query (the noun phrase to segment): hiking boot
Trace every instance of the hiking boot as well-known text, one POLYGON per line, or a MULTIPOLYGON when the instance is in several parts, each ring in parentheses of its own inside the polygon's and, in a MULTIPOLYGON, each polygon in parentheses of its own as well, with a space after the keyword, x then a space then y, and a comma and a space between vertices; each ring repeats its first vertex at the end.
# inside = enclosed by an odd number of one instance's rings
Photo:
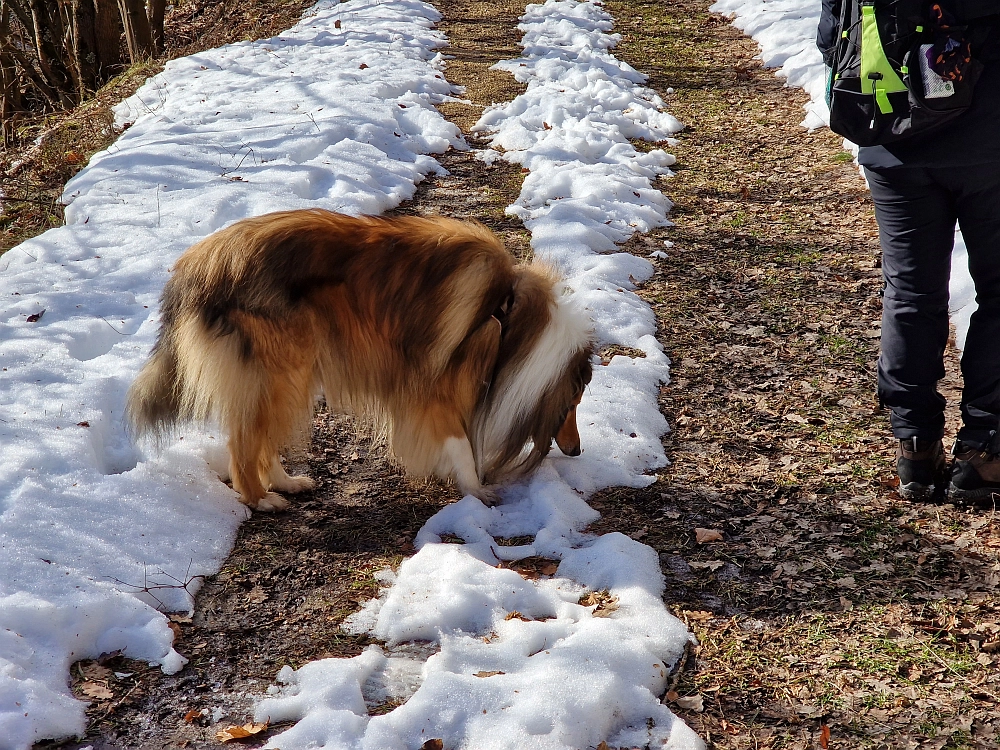
POLYGON ((897 452, 897 471, 899 479, 898 493, 906 499, 922 500, 932 498, 938 488, 943 487, 946 477, 946 460, 941 439, 932 442, 913 438, 900 440, 897 452))
POLYGON ((948 491, 949 498, 953 500, 978 502, 989 501, 992 505, 993 495, 1000 495, 1000 454, 989 452, 989 446, 981 449, 973 448, 957 441, 953 449, 954 461, 948 491))

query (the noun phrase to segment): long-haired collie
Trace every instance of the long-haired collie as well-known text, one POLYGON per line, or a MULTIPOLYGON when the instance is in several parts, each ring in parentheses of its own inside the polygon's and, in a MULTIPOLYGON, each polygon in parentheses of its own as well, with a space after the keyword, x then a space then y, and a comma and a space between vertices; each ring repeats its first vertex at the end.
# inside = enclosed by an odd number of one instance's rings
POLYGON ((278 510, 288 505, 279 492, 293 493, 314 487, 311 478, 286 475, 278 455, 308 424, 320 392, 331 409, 373 421, 387 438, 394 457, 410 474, 455 479, 461 492, 493 501, 491 486, 531 472, 549 452, 553 438, 567 456, 581 453, 575 410, 591 377, 593 347, 590 320, 568 297, 558 276, 540 264, 515 265, 498 238, 480 224, 439 218, 347 216, 317 209, 274 213, 241 221, 193 245, 179 258, 161 297, 161 329, 150 357, 128 393, 127 415, 136 434, 161 434, 182 421, 217 422, 228 435, 230 480, 246 505, 259 510, 278 510))

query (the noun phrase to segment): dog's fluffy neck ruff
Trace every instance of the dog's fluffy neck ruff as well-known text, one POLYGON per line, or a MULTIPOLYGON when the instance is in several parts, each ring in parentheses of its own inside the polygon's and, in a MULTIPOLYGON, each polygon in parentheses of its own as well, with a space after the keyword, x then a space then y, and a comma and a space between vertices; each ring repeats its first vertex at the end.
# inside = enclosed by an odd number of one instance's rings
POLYGON ((514 308, 501 321, 503 328, 500 360, 474 418, 470 437, 475 450, 476 468, 481 480, 490 483, 513 478, 533 469, 547 453, 557 425, 541 425, 537 423, 545 411, 540 405, 565 378, 572 377, 571 363, 582 354, 588 358, 592 347, 592 334, 589 319, 569 294, 565 294, 562 283, 550 270, 535 265, 530 271, 542 280, 542 288, 536 291, 545 295, 545 303, 541 310, 517 310, 524 303, 515 296, 514 308), (537 318, 531 327, 536 335, 526 337, 517 319, 541 313, 549 317, 542 326, 537 318), (534 444, 536 435, 547 430, 547 444, 534 444))

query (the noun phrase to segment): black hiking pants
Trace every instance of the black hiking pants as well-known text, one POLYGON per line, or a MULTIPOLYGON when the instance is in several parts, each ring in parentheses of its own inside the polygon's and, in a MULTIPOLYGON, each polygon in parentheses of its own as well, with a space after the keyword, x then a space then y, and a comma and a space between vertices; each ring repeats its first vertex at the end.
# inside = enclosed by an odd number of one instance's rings
POLYGON ((943 355, 949 333, 948 311, 950 267, 956 221, 968 247, 970 272, 975 285, 978 309, 972 316, 961 363, 964 385, 961 407, 963 425, 957 439, 981 449, 997 429, 1000 412, 1000 162, 974 166, 865 168, 876 210, 883 259, 884 291, 881 350, 878 366, 878 391, 880 399, 890 410, 893 435, 901 439, 937 440, 943 436, 945 399, 937 392, 937 382, 944 376, 943 355))

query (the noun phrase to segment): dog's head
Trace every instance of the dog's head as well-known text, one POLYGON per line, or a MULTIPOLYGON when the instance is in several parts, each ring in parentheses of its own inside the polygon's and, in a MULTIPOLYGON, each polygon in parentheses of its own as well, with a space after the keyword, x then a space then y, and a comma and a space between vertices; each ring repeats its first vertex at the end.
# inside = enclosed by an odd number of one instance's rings
POLYGON ((568 456, 578 456, 582 452, 581 443, 577 422, 577 408, 582 398, 582 388, 579 396, 573 400, 554 437, 556 444, 563 453, 568 456))
POLYGON ((480 478, 488 484, 519 477, 535 468, 548 453, 554 439, 564 455, 577 456, 582 450, 576 420, 576 411, 592 375, 593 337, 591 320, 570 295, 564 294, 564 284, 558 275, 543 265, 519 266, 510 307, 503 319, 499 354, 491 386, 477 412, 473 427, 473 444, 480 478))

